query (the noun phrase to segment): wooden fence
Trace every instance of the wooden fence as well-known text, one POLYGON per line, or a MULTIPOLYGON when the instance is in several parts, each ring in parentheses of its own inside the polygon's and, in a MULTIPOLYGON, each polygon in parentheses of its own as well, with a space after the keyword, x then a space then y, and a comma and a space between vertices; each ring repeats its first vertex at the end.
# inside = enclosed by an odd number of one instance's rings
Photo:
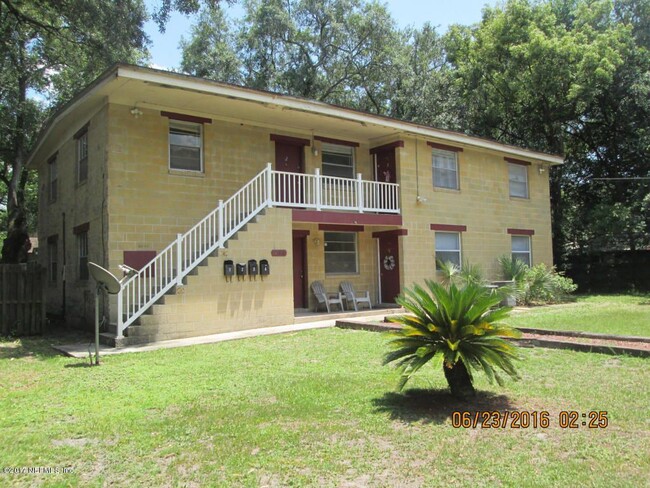
POLYGON ((40 334, 44 332, 46 321, 45 297, 46 281, 45 269, 34 262, 26 264, 0 264, 0 335, 14 335, 18 336, 40 334))

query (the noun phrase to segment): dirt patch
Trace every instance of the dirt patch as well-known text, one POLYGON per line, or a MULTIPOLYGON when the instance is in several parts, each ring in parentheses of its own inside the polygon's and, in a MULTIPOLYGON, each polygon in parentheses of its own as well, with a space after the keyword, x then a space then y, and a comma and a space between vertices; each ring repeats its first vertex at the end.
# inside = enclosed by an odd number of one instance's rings
POLYGON ((95 444, 99 441, 93 439, 83 438, 70 438, 68 439, 52 440, 53 446, 58 447, 72 447, 81 448, 89 444, 95 444))

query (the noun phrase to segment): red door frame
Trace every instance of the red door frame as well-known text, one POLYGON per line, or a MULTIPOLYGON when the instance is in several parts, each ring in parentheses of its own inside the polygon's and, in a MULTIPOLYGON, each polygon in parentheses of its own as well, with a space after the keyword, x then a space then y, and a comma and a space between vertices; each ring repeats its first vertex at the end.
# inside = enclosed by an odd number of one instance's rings
POLYGON ((308 308, 308 298, 307 285, 308 281, 307 266, 307 237, 310 231, 300 230, 292 230, 293 278, 294 308, 308 308))
MULTIPOLYGON (((282 137, 277 137, 273 139, 275 142, 275 169, 277 172, 294 173, 304 173, 305 167, 305 157, 304 153, 305 141, 301 139, 282 137)), ((291 176, 278 173, 275 177, 275 186, 276 198, 286 203, 293 203, 299 206, 304 200, 304 191, 300 180, 291 176)))
POLYGON ((397 178, 396 158, 395 149, 398 147, 404 147, 403 141, 396 141, 392 143, 370 149, 371 156, 373 154, 374 165, 375 181, 397 183, 397 178))
POLYGON ((381 303, 395 303, 394 298, 401 293, 401 287, 399 237, 408 235, 407 229, 393 229, 393 230, 373 232, 372 237, 378 239, 377 247, 379 291, 380 299, 381 303))

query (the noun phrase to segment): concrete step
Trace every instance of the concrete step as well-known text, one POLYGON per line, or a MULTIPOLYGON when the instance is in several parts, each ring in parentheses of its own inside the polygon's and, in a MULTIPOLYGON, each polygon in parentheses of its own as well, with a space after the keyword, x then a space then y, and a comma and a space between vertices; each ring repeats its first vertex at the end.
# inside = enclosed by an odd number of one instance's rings
MULTIPOLYGON (((188 325, 182 330, 177 329, 178 323, 170 313, 169 306, 174 307, 165 297, 178 294, 178 287, 173 286, 151 306, 146 309, 138 319, 124 331, 126 337, 116 340, 117 324, 109 324, 106 331, 100 335, 100 340, 103 344, 115 347, 123 347, 127 345, 142 344, 152 342, 204 335, 210 332, 199 326, 188 325)), ((219 257, 219 249, 215 249, 183 278, 183 286, 191 286, 191 277, 200 274, 199 268, 215 265, 209 261, 219 257)), ((257 223, 260 217, 266 214, 265 208, 240 229, 229 240, 238 240, 240 232, 247 232, 249 224, 257 223)), ((224 242, 224 248, 228 248, 228 241, 224 242)))
POLYGON ((115 333, 108 332, 104 332, 99 334, 99 343, 111 347, 117 347, 115 348, 122 347, 128 345, 128 338, 123 338, 118 340, 115 333))

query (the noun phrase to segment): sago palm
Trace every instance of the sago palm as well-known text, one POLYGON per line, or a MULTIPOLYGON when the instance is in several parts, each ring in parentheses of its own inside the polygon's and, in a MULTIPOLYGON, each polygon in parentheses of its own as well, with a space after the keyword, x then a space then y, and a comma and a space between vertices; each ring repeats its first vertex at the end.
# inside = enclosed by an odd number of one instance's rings
POLYGON ((400 390, 417 370, 436 357, 442 362, 444 373, 452 394, 458 397, 467 397, 475 394, 473 383, 472 370, 484 371, 488 379, 503 384, 499 370, 514 378, 518 378, 513 362, 518 356, 518 348, 511 342, 507 341, 505 337, 521 337, 520 331, 499 322, 508 315, 511 309, 507 307, 497 307, 502 297, 479 285, 469 284, 460 288, 453 284, 447 288, 431 280, 425 280, 426 287, 416 285, 397 298, 397 302, 407 310, 408 314, 394 317, 390 321, 404 325, 401 329, 390 333, 393 337, 390 343, 394 350, 385 355, 384 364, 396 362, 402 373, 399 384, 400 390))

